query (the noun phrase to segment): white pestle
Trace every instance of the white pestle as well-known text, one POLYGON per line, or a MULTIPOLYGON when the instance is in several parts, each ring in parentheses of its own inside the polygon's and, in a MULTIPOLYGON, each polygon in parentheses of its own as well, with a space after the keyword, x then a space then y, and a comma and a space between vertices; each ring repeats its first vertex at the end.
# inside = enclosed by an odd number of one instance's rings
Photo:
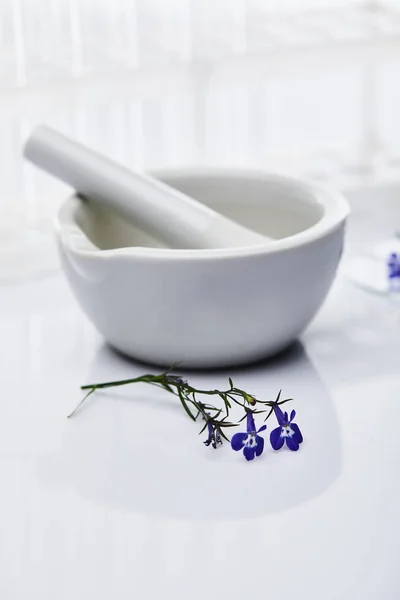
POLYGON ((37 166, 71 186, 80 194, 115 211, 132 223, 171 247, 205 249, 269 244, 272 240, 244 227, 173 188, 147 175, 135 173, 57 132, 46 126, 42 125, 36 128, 27 141, 24 150, 25 157, 37 166))

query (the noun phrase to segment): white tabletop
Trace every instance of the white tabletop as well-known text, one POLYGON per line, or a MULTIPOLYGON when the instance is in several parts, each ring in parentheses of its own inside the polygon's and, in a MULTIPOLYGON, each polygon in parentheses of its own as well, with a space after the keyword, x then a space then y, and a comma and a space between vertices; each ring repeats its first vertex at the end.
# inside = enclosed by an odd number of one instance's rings
MULTIPOLYGON (((293 350, 275 361, 234 371, 185 374, 201 387, 224 387, 229 373, 237 385, 264 399, 272 399, 281 386, 285 395, 292 396, 305 440, 299 452, 266 450, 262 457, 250 464, 226 445, 217 452, 203 445, 197 428, 166 393, 140 386, 98 393, 74 419, 65 418, 81 397, 79 387, 83 382, 121 378, 157 369, 132 363, 112 353, 82 315, 60 274, 34 283, 1 287, 0 301, 1 416, 0 421, 0 596, 1 600, 166 599, 203 599, 257 597, 284 600, 396 600, 400 594, 400 580, 398 572, 400 488, 398 474, 400 439, 398 433, 400 385, 398 344, 400 327, 400 306, 355 288, 340 276, 322 311, 293 350)), ((389 214, 379 222, 357 209, 350 225, 350 248, 368 238, 368 232, 383 233, 391 221, 389 214)))

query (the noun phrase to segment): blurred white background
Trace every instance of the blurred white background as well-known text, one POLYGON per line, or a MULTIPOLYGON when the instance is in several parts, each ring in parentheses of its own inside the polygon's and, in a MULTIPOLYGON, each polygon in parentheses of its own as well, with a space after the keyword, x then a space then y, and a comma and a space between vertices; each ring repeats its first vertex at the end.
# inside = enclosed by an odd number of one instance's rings
POLYGON ((0 0, 0 140, 2 193, 0 197, 0 279, 51 269, 57 263, 51 240, 51 222, 67 188, 23 161, 21 149, 24 140, 36 123, 45 122, 137 170, 194 165, 226 165, 251 166, 300 174, 347 189, 400 178, 400 0, 389 2, 348 0, 24 0, 0 0))

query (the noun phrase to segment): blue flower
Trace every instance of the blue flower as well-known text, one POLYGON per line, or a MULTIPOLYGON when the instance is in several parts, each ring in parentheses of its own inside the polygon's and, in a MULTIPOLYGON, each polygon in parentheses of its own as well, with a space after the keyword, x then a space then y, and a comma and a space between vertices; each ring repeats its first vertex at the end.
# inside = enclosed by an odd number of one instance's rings
POLYGON ((187 385, 188 382, 180 376, 172 375, 167 375, 166 378, 168 383, 180 385, 187 385))
POLYGON ((285 441, 288 448, 293 451, 297 451, 303 440, 303 437, 297 424, 292 422, 297 413, 292 409, 289 420, 288 412, 282 412, 278 404, 274 404, 274 408, 275 414, 280 426, 271 431, 270 440, 271 445, 274 450, 278 450, 283 447, 285 441))
POLYGON ((387 262, 388 272, 388 276, 389 280, 400 278, 400 255, 397 253, 391 253, 388 258, 387 262))
POLYGON ((266 429, 266 425, 264 425, 258 430, 256 430, 253 414, 249 411, 247 414, 247 433, 238 433, 234 434, 231 440, 232 449, 236 451, 243 449, 243 453, 247 461, 253 460, 255 456, 260 456, 264 449, 264 439, 258 434, 266 429))
POLYGON ((208 438, 203 442, 207 446, 213 445, 211 446, 215 449, 217 449, 218 445, 222 445, 222 439, 219 426, 216 425, 211 419, 207 421, 208 438))

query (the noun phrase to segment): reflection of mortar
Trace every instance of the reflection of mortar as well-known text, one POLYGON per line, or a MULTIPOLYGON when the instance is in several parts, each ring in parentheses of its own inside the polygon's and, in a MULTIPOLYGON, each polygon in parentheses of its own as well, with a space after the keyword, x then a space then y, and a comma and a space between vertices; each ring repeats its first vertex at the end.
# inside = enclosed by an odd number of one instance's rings
MULTIPOLYGON (((266 365, 258 365, 233 373, 234 380, 260 397, 268 399, 283 385, 285 394, 296 397, 294 403, 305 440, 299 452, 293 453, 284 449, 276 454, 269 448, 268 436, 275 423, 269 420, 266 435, 266 449, 261 458, 248 464, 239 453, 234 453, 227 444, 217 451, 204 447, 197 433, 199 426, 191 423, 173 397, 143 386, 128 386, 99 395, 88 408, 71 420, 59 454, 41 459, 39 466, 39 475, 51 484, 59 479, 75 489, 77 493, 96 505, 108 506, 135 513, 162 515, 188 519, 230 519, 250 517, 286 509, 307 501, 325 491, 339 474, 341 462, 340 440, 336 416, 329 396, 312 364, 299 344, 294 350, 266 365)), ((129 377, 126 361, 104 347, 96 357, 89 380, 129 377)))
POLYGON ((243 363, 262 358, 280 351, 297 338, 317 312, 333 281, 343 246, 344 223, 349 209, 341 196, 297 181, 256 172, 239 171, 193 171, 163 175, 163 180, 248 227, 275 239, 266 245, 202 250, 158 248, 154 241, 113 214, 99 210, 91 203, 69 198, 60 211, 57 230, 63 265, 73 291, 83 309, 108 342, 122 352, 148 362, 167 365, 178 362, 189 367, 209 367, 243 363))

